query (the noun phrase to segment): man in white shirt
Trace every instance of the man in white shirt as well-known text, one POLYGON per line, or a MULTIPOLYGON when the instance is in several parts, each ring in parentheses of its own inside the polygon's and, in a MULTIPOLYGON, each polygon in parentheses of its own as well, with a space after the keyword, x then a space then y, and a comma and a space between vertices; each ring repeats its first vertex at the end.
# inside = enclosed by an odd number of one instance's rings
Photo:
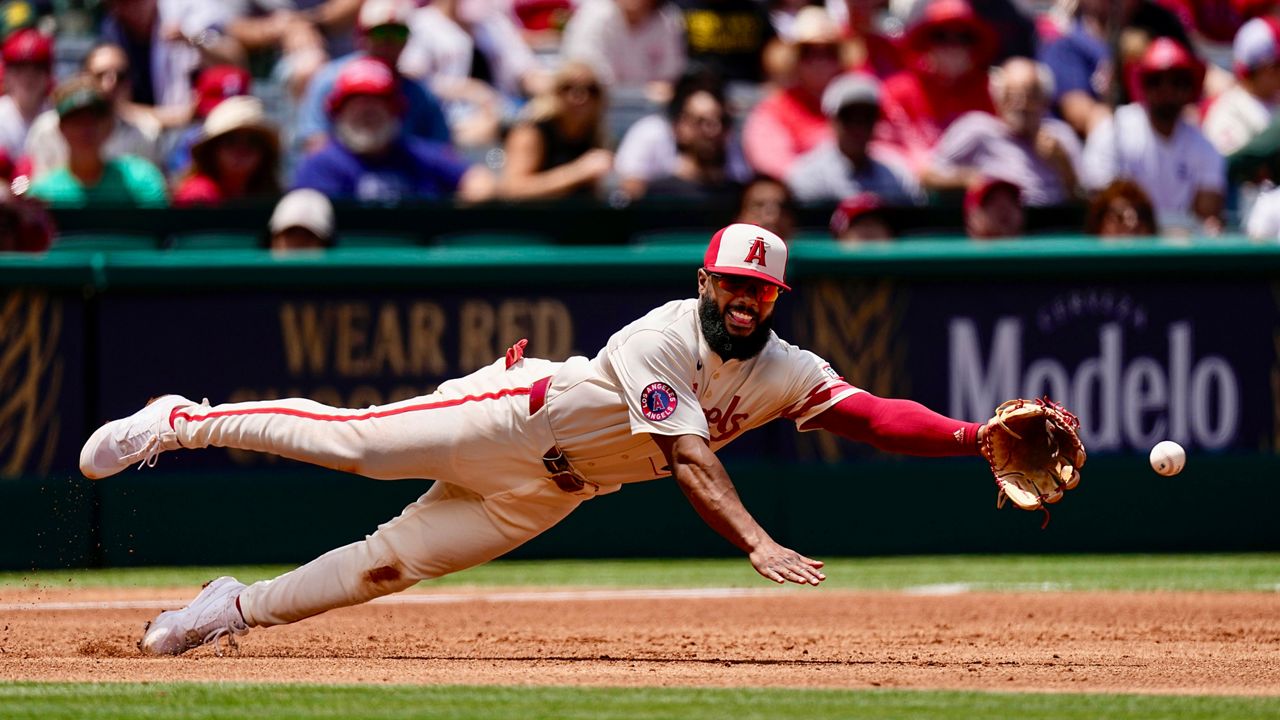
POLYGON ((1095 192, 1119 177, 1137 182, 1153 201, 1161 227, 1198 228, 1211 235, 1220 232, 1226 182, 1225 160, 1199 130, 1182 119, 1183 109, 1199 95, 1205 67, 1176 41, 1160 37, 1151 44, 1140 60, 1138 76, 1143 93, 1142 101, 1117 108, 1112 118, 1102 121, 1090 134, 1084 150, 1084 185, 1095 192))
POLYGON ((337 409, 301 399, 208 406, 174 395, 163 396, 134 415, 102 426, 81 452, 81 470, 88 478, 104 478, 170 450, 216 446, 268 452, 378 479, 436 478, 431 490, 364 540, 339 548, 277 578, 247 586, 228 576, 212 581, 186 609, 164 613, 150 623, 139 646, 145 654, 175 654, 259 627, 288 623, 361 602, 496 558, 558 523, 583 502, 627 484, 672 476, 703 520, 745 553, 756 571, 771 581, 815 585, 823 581, 822 564, 775 542, 745 509, 715 451, 749 430, 783 417, 802 430, 822 429, 893 452, 937 456, 979 455, 984 424, 949 419, 910 401, 878 398, 853 386, 819 356, 781 340, 771 329, 775 304, 786 285, 787 247, 781 238, 758 226, 734 223, 713 235, 697 277, 698 298, 668 302, 619 330, 593 359, 574 357, 562 363, 523 357, 524 340, 487 368, 441 385, 435 394, 362 410, 337 409))
POLYGON ((602 81, 611 86, 643 88, 651 99, 663 102, 671 96, 672 84, 683 71, 686 63, 685 33, 681 13, 665 0, 585 0, 578 8, 566 26, 561 51, 562 57, 587 61, 600 73, 602 81))
POLYGON ((4 95, 0 97, 0 147, 6 151, 11 160, 16 161, 22 154, 25 141, 33 123, 47 105, 52 86, 52 39, 32 27, 15 31, 5 39, 0 51, 4 62, 4 95))
POLYGON ((1280 98, 1280 18, 1253 18, 1241 27, 1233 40, 1233 55, 1238 83, 1226 90, 1210 105, 1202 126, 1204 134, 1221 154, 1226 156, 1236 152, 1271 123, 1277 102, 1280 98))

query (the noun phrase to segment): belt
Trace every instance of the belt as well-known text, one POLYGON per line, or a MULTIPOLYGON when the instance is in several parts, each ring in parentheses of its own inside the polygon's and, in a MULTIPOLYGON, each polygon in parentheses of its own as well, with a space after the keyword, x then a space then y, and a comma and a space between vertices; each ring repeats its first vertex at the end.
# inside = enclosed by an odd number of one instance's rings
MULTIPOLYGON (((594 495, 599 489, 598 485, 585 479, 574 470, 561 449, 554 445, 544 454, 542 461, 549 474, 549 478, 563 491, 571 494, 594 495)), ((531 384, 529 399, 529 414, 534 415, 545 406, 547 391, 551 378, 545 377, 531 384)))

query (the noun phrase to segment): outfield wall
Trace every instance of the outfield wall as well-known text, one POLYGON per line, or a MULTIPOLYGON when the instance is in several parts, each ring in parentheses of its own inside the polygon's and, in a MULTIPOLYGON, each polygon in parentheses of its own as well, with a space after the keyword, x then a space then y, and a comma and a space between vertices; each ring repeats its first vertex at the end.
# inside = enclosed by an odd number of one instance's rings
MULTIPOLYGON (((1091 454, 1081 487, 1055 509, 1048 530, 1039 530, 1041 515, 994 509, 995 490, 980 461, 894 459, 776 422, 724 453, 749 507, 778 539, 811 554, 887 554, 907 552, 1277 550, 1277 409, 1280 405, 1280 248, 1239 241, 1110 243, 1061 238, 988 244, 921 240, 848 250, 817 242, 795 242, 788 279, 797 290, 778 305, 779 334, 823 355, 850 381, 880 394, 911 397, 952 415, 981 420, 1003 398, 1049 393, 1080 413, 1091 454), (1186 473, 1168 481, 1151 473, 1144 458, 1151 444, 1166 437, 1180 441, 1191 453, 1186 473)), ((325 255, 277 260, 260 251, 60 251, 41 257, 0 257, 0 568, 298 561, 367 533, 425 490, 425 481, 374 482, 264 457, 219 450, 162 456, 158 467, 92 484, 75 472, 78 445, 101 421, 131 412, 152 395, 171 391, 218 401, 304 395, 336 405, 362 406, 413 396, 492 361, 513 341, 528 336, 530 355, 555 358, 594 353, 618 327, 664 301, 692 295, 702 246, 679 243, 624 247, 338 249, 325 255)), ((703 526, 671 481, 657 481, 591 501, 560 526, 519 551, 524 556, 642 556, 730 554, 734 550, 703 526)), ((727 407, 718 422, 734 422, 727 407)))

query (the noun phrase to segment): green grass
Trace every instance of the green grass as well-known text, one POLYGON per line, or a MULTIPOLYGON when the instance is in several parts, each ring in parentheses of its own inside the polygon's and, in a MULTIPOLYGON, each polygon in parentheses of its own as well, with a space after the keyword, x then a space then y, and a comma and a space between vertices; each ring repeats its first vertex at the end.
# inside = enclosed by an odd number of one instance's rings
MULTIPOLYGON (((1173 590, 1280 591, 1280 553, 1204 555, 940 556, 828 559, 826 588, 890 590, 930 585, 963 584, 981 590, 1173 590)), ((611 560, 499 561, 425 584, 439 587, 495 586, 706 587, 766 587, 770 584, 758 577, 744 559, 713 559, 709 560, 611 560)), ((246 582, 269 578, 292 568, 285 566, 247 566, 241 567, 137 568, 0 573, 0 587, 38 584, 63 587, 194 586, 220 574, 231 574, 246 582)))
POLYGON ((753 689, 613 688, 426 686, 341 686, 242 684, 20 684, 0 684, 0 711, 7 720, 71 718, 90 720, 149 718, 382 718, 394 720, 417 717, 495 720, 645 720, 663 718, 757 720, 841 720, 872 717, 950 720, 1011 717, 1027 720, 1055 718, 1089 720, 1104 718, 1252 720, 1280 715, 1280 698, 1072 694, 1023 694, 880 690, 854 691, 753 689))

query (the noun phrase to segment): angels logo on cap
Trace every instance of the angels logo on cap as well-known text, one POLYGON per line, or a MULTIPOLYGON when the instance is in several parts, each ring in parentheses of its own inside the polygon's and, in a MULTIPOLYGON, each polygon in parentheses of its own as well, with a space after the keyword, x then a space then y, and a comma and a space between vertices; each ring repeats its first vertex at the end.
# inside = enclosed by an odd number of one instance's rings
POLYGON ((704 258, 704 269, 715 274, 750 277, 777 285, 786 291, 791 289, 785 282, 785 274, 788 252, 785 242, 776 234, 756 225, 737 223, 721 229, 712 238, 704 258))

